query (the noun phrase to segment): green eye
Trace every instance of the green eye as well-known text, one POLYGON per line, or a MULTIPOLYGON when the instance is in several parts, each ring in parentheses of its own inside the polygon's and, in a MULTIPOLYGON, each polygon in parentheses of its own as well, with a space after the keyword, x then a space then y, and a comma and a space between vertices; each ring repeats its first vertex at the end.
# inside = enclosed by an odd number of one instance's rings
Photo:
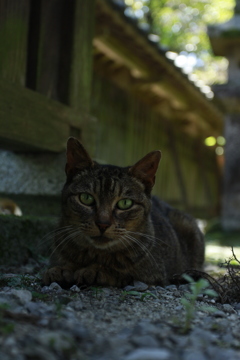
POLYGON ((94 204, 95 202, 94 197, 87 193, 81 193, 79 197, 79 198, 82 204, 83 203, 85 205, 90 206, 94 204))
POLYGON ((128 209, 133 205, 133 201, 130 199, 123 199, 119 201, 118 200, 117 206, 119 209, 124 210, 128 209))

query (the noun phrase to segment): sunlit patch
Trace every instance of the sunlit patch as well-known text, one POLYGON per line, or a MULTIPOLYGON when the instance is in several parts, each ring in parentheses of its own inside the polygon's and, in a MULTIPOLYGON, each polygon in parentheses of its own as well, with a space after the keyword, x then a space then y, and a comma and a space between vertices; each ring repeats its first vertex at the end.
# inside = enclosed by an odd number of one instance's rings
POLYGON ((221 146, 224 146, 226 143, 226 141, 224 137, 222 136, 218 136, 217 139, 217 144, 221 146))
POLYGON ((218 156, 220 156, 224 154, 224 148, 220 146, 216 147, 215 151, 218 156))
POLYGON ((210 136, 206 138, 204 142, 206 146, 212 146, 216 145, 216 138, 212 136, 210 136))

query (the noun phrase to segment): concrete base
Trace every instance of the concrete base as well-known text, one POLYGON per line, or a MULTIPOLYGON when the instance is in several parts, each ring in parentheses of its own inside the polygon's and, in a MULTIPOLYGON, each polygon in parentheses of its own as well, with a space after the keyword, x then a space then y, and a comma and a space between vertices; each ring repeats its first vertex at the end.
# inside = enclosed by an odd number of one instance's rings
POLYGON ((65 154, 43 154, 33 153, 35 154, 16 153, 9 151, 0 151, 0 167, 1 171, 0 178, 1 178, 0 185, 0 193, 12 194, 41 195, 60 195, 61 190, 65 181, 65 166, 66 158, 65 154))
POLYGON ((231 231, 240 230, 240 115, 230 115, 226 117, 225 128, 225 135, 226 139, 225 154, 225 164, 224 175, 223 190, 222 211, 221 220, 223 229, 227 231, 231 231))

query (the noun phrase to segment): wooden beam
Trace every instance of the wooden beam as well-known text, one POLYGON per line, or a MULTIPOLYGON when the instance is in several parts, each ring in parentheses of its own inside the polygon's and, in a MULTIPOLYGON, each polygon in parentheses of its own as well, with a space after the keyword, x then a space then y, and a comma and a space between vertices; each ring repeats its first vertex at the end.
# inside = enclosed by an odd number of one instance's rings
POLYGON ((85 124, 91 123, 91 118, 88 118, 77 111, 69 107, 47 98, 43 95, 15 84, 13 85, 1 80, 0 83, 0 93, 2 94, 0 98, 0 148, 7 148, 13 150, 26 150, 61 152, 65 150, 66 141, 73 131, 79 131, 79 135, 84 128, 85 124))
MULTIPOLYGON (((181 71, 174 66, 157 47, 152 45, 144 35, 142 35, 132 23, 126 21, 120 12, 116 12, 105 0, 97 0, 97 28, 100 32, 95 35, 97 39, 104 40, 104 46, 108 45, 111 50, 116 52, 119 58, 120 55, 123 46, 125 49, 123 58, 126 57, 126 52, 133 53, 134 48, 134 57, 139 59, 136 65, 140 66, 139 61, 150 69, 150 78, 155 77, 156 81, 159 81, 159 85, 174 101, 175 105, 185 106, 190 109, 193 113, 197 113, 205 122, 210 124, 211 129, 221 135, 223 124, 223 118, 222 114, 213 103, 206 98, 188 79, 181 71), (122 44, 120 48, 119 44, 122 44)), ((130 65, 125 62, 125 66, 130 68, 130 65)))

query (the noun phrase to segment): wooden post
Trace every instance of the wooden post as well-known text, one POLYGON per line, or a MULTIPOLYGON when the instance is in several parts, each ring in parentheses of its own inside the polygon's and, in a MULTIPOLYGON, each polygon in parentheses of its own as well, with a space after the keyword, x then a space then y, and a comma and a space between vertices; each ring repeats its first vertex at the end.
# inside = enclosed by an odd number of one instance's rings
POLYGON ((95 10, 95 0, 75 0, 74 19, 72 53, 72 59, 70 73, 69 100, 69 105, 82 110, 86 113, 89 113, 90 109, 90 105, 92 82, 92 62, 93 54, 92 43, 94 32, 95 10))
POLYGON ((4 0, 0 0, 0 79, 4 79, 12 83, 20 84, 24 87, 25 83, 26 59, 27 53, 28 31, 29 4, 29 0, 14 0, 8 1, 4 0))
POLYGON ((172 126, 170 123, 169 125, 166 129, 168 133, 169 143, 169 150, 172 156, 173 161, 178 181, 179 189, 180 187, 181 197, 182 203, 186 211, 188 208, 188 199, 186 187, 185 185, 181 167, 180 163, 180 159, 176 146, 176 140, 175 135, 171 127, 172 126))

